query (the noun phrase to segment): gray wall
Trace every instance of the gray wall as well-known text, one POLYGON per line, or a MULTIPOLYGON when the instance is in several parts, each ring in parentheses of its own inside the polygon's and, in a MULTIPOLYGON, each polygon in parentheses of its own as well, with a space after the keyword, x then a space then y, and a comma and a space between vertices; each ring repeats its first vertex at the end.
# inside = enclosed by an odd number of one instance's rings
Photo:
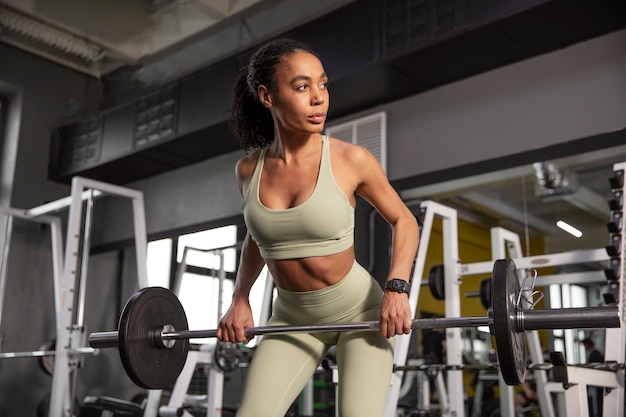
POLYGON ((492 71, 410 98, 380 107, 388 112, 388 156, 390 162, 387 175, 393 180, 478 162, 570 141, 626 127, 626 30, 492 71))

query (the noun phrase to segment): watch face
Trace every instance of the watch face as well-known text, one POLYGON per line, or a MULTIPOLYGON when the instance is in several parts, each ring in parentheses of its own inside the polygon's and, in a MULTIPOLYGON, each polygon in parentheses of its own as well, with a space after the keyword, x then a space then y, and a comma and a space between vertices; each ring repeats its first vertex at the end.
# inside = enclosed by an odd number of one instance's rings
POLYGON ((406 281, 399 279, 393 279, 387 284, 387 288, 388 288, 394 291, 401 292, 406 292, 407 290, 408 284, 406 281))

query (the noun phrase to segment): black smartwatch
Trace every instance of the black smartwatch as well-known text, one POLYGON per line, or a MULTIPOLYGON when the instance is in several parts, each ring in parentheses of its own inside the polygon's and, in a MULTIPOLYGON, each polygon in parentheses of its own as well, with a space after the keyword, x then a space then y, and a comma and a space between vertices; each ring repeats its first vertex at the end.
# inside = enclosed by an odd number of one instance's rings
POLYGON ((409 294, 410 284, 405 280, 397 278, 394 278, 386 282, 385 287, 386 290, 390 290, 396 292, 409 294))

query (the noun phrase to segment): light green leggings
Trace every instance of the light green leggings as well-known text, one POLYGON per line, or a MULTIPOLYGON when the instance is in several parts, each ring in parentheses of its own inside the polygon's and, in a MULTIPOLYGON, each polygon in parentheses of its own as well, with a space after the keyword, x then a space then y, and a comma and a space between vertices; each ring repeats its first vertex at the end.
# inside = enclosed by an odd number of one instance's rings
MULTIPOLYGON (((393 339, 386 339, 377 331, 337 332, 280 334, 264 336, 253 355, 247 374, 242 400, 236 417, 283 417, 316 370, 330 347, 336 345, 337 362, 339 378, 338 401, 340 417, 382 417, 393 368, 393 339)), ((363 268, 356 261, 350 272, 339 283, 323 289, 309 292, 291 292, 279 289, 272 316, 268 324, 275 325, 291 324, 296 325, 356 322, 378 320, 381 299, 383 294, 380 284, 363 268)))

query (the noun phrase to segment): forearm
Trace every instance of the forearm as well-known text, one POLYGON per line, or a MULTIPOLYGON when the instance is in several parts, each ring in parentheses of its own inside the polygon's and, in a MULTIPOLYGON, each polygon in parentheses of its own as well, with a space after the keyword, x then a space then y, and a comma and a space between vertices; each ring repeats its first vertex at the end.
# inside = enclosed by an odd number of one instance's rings
POLYGON ((400 278, 409 281, 411 278, 411 272, 416 255, 419 241, 419 230, 417 221, 407 208, 408 215, 401 216, 396 223, 392 225, 392 253, 389 274, 387 279, 396 278, 400 278))
POLYGON ((242 247, 239 266, 237 272, 233 295, 233 300, 240 299, 248 300, 249 294, 251 289, 262 269, 265 263, 260 254, 258 247, 248 233, 244 240, 242 247))

